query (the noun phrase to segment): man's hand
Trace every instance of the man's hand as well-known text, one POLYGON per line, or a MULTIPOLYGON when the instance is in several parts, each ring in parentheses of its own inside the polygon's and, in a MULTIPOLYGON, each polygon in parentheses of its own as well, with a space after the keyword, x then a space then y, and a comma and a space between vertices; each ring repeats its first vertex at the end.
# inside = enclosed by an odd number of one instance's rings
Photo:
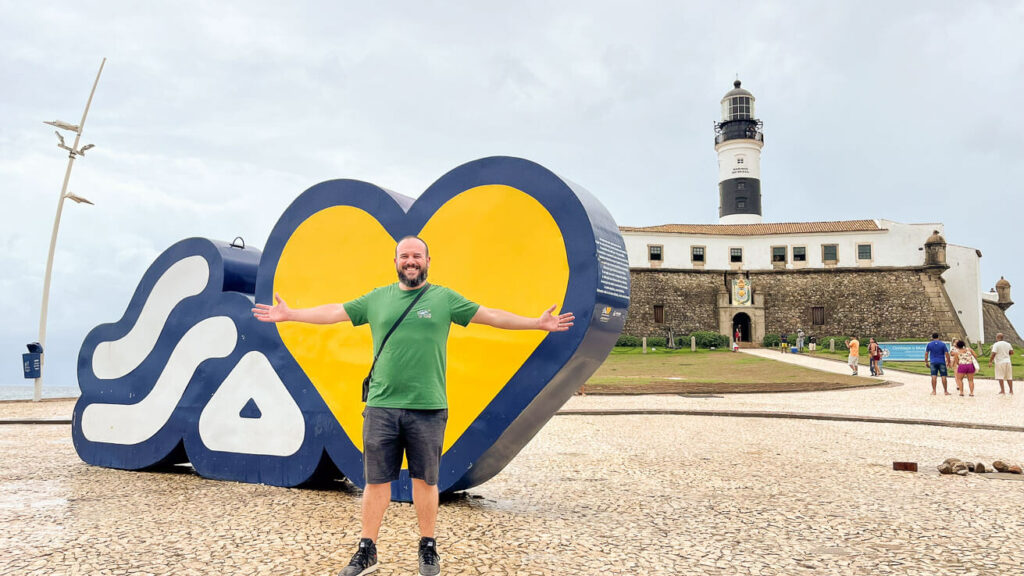
POLYGON ((277 322, 288 321, 290 318, 290 309, 285 301, 281 298, 279 294, 275 293, 275 301, 278 303, 274 306, 256 303, 252 311, 254 317, 261 322, 277 322))
POLYGON ((551 313, 556 309, 557 305, 553 305, 540 316, 539 321, 539 329, 551 332, 563 332, 568 330, 574 323, 575 318, 574 314, 570 312, 561 314, 559 316, 555 316, 551 313))

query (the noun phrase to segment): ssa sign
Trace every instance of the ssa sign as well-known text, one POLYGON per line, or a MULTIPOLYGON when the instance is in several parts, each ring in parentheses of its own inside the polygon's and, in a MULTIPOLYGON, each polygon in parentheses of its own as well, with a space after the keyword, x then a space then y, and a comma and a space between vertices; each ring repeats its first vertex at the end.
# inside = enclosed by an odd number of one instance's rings
MULTIPOLYGON (((80 398, 74 410, 73 437, 78 455, 89 464, 132 470, 186 460, 204 477, 285 486, 301 485, 326 470, 334 470, 363 486, 361 383, 374 357, 368 326, 261 323, 251 316, 252 303, 270 303, 279 291, 294 308, 344 302, 395 281, 393 261, 396 239, 417 234, 429 244, 432 260, 430 283, 447 286, 473 301, 529 316, 552 306, 575 313, 576 322, 569 332, 503 331, 476 324, 452 327, 448 342, 447 389, 449 416, 443 447, 439 487, 445 493, 482 484, 503 469, 605 359, 622 329, 629 301, 628 261, 618 227, 604 207, 587 191, 533 162, 507 156, 472 161, 447 173, 415 200, 358 180, 332 180, 315 185, 298 196, 277 221, 264 250, 194 237, 170 246, 147 270, 120 320, 95 327, 84 340, 79 357, 80 398), (502 254, 501 279, 495 277, 493 254, 502 254)), ((411 500, 411 483, 406 470, 393 486, 394 499, 411 500)))

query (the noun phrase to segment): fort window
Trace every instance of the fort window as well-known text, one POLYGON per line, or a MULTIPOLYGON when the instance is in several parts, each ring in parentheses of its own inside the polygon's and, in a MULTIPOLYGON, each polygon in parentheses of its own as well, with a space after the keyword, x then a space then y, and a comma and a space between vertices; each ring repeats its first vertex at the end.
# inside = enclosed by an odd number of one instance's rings
POLYGON ((793 247, 793 262, 802 262, 806 261, 806 247, 800 246, 798 247, 793 247))
POLYGON ((828 263, 834 263, 838 262, 838 244, 826 244, 822 246, 822 258, 823 262, 828 263))
POLYGON ((730 262, 735 263, 743 263, 743 252, 742 248, 730 248, 730 262))
POLYGON ((811 307, 812 317, 812 325, 817 326, 823 326, 825 323, 825 314, 824 307, 811 307))
POLYGON ((857 244, 857 256, 858 260, 872 260, 872 244, 857 244))
POLYGON ((738 156, 736 159, 736 163, 739 164, 744 164, 744 157, 742 156, 738 156))
POLYGON ((745 184, 744 182, 740 182, 738 183, 737 184, 737 190, 744 190, 745 188, 745 184))
POLYGON ((654 323, 664 323, 664 305, 653 305, 654 319, 654 323))
POLYGON ((745 208, 746 200, 745 198, 738 198, 737 201, 737 209, 741 209, 745 208))
POLYGON ((648 245, 649 253, 649 261, 662 261, 663 251, 663 246, 657 245, 648 245))
POLYGON ((691 246, 691 261, 701 263, 705 262, 705 246, 691 246))
POLYGON ((772 263, 787 263, 787 248, 784 246, 773 246, 772 249, 772 263))

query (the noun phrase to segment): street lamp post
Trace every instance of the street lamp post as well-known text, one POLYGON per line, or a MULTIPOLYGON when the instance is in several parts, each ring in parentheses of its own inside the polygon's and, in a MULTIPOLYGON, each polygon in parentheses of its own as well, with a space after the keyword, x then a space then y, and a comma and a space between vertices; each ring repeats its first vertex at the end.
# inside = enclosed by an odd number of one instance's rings
MULTIPOLYGON (((49 293, 53 261, 60 220, 65 199, 70 199, 78 203, 93 203, 81 197, 68 193, 67 189, 73 163, 76 157, 81 155, 94 146, 91 144, 78 148, 91 102, 106 60, 105 57, 102 61, 87 102, 80 124, 74 125, 58 120, 44 123, 54 126, 59 129, 76 133, 74 143, 70 147, 65 144, 63 136, 57 130, 58 147, 67 150, 69 154, 69 159, 59 199, 51 237, 44 279, 38 342, 43 349, 40 368, 45 362, 45 340, 49 293)), ((42 370, 34 381, 34 401, 40 401, 42 394, 42 370)))

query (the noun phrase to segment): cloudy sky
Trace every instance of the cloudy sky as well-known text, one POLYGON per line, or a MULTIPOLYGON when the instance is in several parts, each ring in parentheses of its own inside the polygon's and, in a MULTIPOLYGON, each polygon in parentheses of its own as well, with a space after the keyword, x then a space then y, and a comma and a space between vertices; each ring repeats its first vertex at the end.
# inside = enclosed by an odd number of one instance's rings
POLYGON ((179 239, 198 236, 263 246, 275 221, 295 196, 319 181, 342 177, 362 179, 415 197, 447 169, 489 155, 522 155, 590 189, 622 225, 717 222, 717 173, 712 124, 720 115, 719 101, 737 76, 755 94, 766 137, 761 169, 766 221, 790 221, 885 218, 906 222, 945 222, 947 241, 982 249, 982 285, 987 289, 1005 274, 1021 303, 1009 311, 1019 330, 1024 327, 1024 269, 1021 265, 1022 181, 1017 173, 1024 153, 1024 34, 1024 2, 889 2, 505 2, 21 2, 0 0, 0 274, 4 320, 0 325, 0 384, 20 384, 20 354, 37 336, 46 253, 67 158, 45 120, 78 122, 102 58, 108 58, 85 126, 83 142, 97 144, 73 168, 70 190, 97 205, 67 204, 61 222, 50 300, 47 385, 73 385, 77 349, 90 328, 119 318, 144 271, 157 255, 179 239))

